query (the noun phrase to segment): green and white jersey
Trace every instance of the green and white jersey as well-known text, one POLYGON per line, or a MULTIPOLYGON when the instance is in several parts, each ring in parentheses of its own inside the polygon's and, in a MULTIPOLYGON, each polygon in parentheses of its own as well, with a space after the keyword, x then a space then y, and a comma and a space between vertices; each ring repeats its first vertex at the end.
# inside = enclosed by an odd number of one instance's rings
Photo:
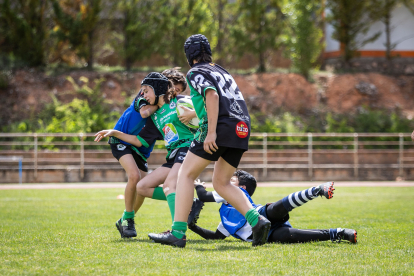
MULTIPOLYGON (((156 112, 151 115, 151 118, 155 126, 164 138, 166 149, 167 147, 168 153, 166 159, 172 158, 175 155, 176 149, 184 147, 190 147, 191 142, 194 138, 194 134, 189 127, 182 123, 179 119, 176 110, 177 100, 184 96, 177 96, 177 98, 172 99, 169 104, 165 104, 159 108, 156 112)), ((149 136, 150 130, 146 130, 146 128, 150 128, 151 124, 147 124, 137 138, 142 142, 141 138, 146 141, 147 132, 149 136)))
POLYGON ((191 91, 191 95, 194 107, 199 120, 199 128, 194 138, 199 142, 204 142, 208 131, 208 120, 205 99, 205 94, 206 90, 211 89, 215 90, 219 96, 219 110, 216 133, 217 134, 216 143, 219 146, 244 149, 247 150, 250 133, 250 117, 242 94, 232 76, 227 71, 217 64, 209 63, 196 63, 187 74, 187 81, 191 91))

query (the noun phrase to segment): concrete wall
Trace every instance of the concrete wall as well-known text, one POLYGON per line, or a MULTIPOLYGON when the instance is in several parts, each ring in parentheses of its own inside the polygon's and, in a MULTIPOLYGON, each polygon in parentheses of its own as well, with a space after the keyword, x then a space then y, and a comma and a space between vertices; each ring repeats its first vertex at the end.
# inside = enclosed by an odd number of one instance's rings
MULTIPOLYGON (((251 150, 245 154, 239 167, 250 172, 261 181, 305 181, 310 180, 323 181, 327 180, 339 181, 362 180, 379 181, 394 180, 400 176, 399 165, 399 150, 360 150, 358 154, 358 162, 360 167, 356 176, 354 168, 354 155, 352 150, 313 150, 313 168, 311 178, 307 166, 307 160, 308 156, 306 150, 268 150, 268 165, 274 167, 263 170, 263 152, 259 150, 251 150)), ((28 162, 23 166, 23 183, 37 183, 94 182, 126 182, 127 178, 125 172, 109 152, 101 153, 95 153, 101 157, 102 162, 85 163, 84 175, 82 179, 79 163, 75 162, 65 165, 61 165, 59 169, 48 169, 49 165, 40 165, 38 170, 36 179, 33 165, 28 162)), ((0 166, 0 183, 17 183, 19 179, 19 172, 17 164, 10 164, 6 166, 0 166)), ((154 169, 164 162, 165 152, 156 150, 149 160, 150 168, 154 169)), ((407 180, 414 180, 414 161, 404 161, 404 168, 402 172, 402 177, 407 180)), ((212 181, 212 164, 199 176, 204 181, 212 181)), ((414 150, 404 150, 404 157, 408 160, 414 160, 414 150)), ((90 157, 84 160, 97 160, 90 157)), ((80 155, 73 152, 73 156, 80 155)), ((67 152, 65 156, 71 156, 67 152)))

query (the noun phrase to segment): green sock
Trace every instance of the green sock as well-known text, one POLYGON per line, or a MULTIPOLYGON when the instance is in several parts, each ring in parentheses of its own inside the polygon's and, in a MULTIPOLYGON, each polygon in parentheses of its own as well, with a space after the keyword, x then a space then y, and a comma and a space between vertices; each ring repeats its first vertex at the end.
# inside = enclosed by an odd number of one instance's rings
POLYGON ((159 200, 164 200, 165 202, 166 198, 166 197, 163 191, 163 188, 161 187, 156 187, 154 190, 152 197, 152 199, 159 200))
POLYGON ((179 239, 183 238, 187 230, 187 222, 184 222, 174 221, 172 225, 172 235, 179 239))
POLYGON ((134 218, 135 216, 135 212, 133 211, 129 212, 128 213, 125 209, 122 217, 122 221, 127 219, 134 218))
POLYGON ((175 196, 176 194, 174 193, 172 193, 166 196, 166 200, 167 200, 171 215, 173 223, 174 222, 175 208, 175 196))
POLYGON ((245 217, 250 225, 253 227, 258 223, 258 218, 260 214, 253 208, 247 212, 245 217))

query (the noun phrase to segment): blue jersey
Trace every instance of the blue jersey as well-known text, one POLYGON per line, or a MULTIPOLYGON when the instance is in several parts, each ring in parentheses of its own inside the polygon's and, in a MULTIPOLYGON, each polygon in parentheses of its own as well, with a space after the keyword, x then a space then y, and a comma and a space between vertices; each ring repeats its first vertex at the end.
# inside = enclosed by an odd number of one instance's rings
MULTIPOLYGON (((143 118, 139 112, 139 108, 136 107, 136 104, 141 100, 137 97, 132 102, 128 109, 126 109, 115 125, 114 129, 122 132, 128 134, 137 136, 142 129, 146 125, 147 118, 143 118)), ((132 147, 138 151, 145 159, 149 157, 152 151, 155 144, 156 138, 148 148, 143 146, 138 148, 132 147)), ((129 143, 125 142, 114 137, 111 137, 109 143, 121 143, 126 145, 130 145, 129 143)), ((139 106, 142 107, 143 105, 139 106)))
MULTIPOLYGON (((231 204, 227 203, 223 203, 220 209, 220 212, 221 222, 224 227, 228 232, 230 234, 234 237, 240 239, 244 239, 235 233, 237 232, 247 224, 247 221, 245 217, 234 208, 231 204)), ((252 205, 255 209, 261 205, 254 204, 254 203, 247 191, 242 188, 239 187, 244 193, 252 205)))

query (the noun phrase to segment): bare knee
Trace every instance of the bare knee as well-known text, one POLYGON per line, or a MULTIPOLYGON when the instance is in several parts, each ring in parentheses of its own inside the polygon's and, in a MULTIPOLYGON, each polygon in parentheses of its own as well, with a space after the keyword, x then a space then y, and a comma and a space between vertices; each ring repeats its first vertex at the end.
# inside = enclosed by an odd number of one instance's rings
POLYGON ((139 171, 132 171, 134 172, 129 172, 128 175, 128 181, 129 183, 133 183, 134 185, 138 183, 140 180, 140 175, 139 171))

